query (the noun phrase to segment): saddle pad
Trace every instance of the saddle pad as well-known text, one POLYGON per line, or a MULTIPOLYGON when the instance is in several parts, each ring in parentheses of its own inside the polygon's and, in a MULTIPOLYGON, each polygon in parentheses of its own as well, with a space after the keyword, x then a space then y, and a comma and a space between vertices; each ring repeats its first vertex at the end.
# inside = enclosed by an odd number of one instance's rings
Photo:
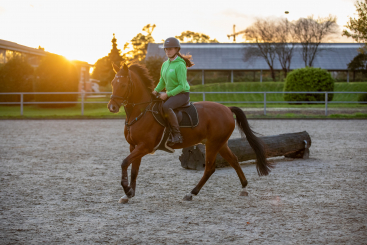
MULTIPOLYGON (((190 102, 190 107, 180 109, 180 110, 182 113, 182 119, 180 123, 179 124, 180 127, 195 127, 198 125, 199 121, 199 119, 197 111, 195 106, 191 103, 190 102), (187 114, 189 114, 191 118, 192 122, 193 125, 191 125, 190 119, 187 114)), ((152 113, 157 122, 163 126, 164 127, 166 127, 167 126, 165 121, 161 115, 160 113, 156 113, 152 113)), ((152 108, 153 111, 157 111, 158 112, 158 103, 155 103, 152 108)))

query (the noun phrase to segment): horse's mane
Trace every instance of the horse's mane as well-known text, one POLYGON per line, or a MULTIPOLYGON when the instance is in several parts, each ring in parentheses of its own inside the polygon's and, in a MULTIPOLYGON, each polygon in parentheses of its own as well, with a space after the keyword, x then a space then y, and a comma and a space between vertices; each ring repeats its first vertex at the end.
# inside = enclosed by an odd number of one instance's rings
POLYGON ((143 82, 146 88, 150 90, 151 93, 155 87, 155 83, 154 81, 150 75, 148 69, 144 66, 140 64, 136 63, 131 65, 128 68, 134 72, 139 75, 139 76, 143 82))

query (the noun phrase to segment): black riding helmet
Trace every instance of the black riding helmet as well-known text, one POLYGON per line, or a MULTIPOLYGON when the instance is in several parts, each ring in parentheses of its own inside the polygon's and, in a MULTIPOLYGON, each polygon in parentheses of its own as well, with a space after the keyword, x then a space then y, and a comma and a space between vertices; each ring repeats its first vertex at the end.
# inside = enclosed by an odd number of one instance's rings
POLYGON ((174 48, 176 47, 180 49, 181 48, 180 43, 178 39, 173 37, 170 37, 168 38, 164 41, 163 48, 174 48))

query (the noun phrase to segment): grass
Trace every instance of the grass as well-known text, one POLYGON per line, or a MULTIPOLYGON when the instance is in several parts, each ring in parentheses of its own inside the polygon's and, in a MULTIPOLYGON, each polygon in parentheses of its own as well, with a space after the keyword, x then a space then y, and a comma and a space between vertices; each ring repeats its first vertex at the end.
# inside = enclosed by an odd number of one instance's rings
MULTIPOLYGON (((230 92, 283 92, 284 82, 265 82, 261 83, 257 82, 243 82, 241 83, 229 83, 219 84, 197 85, 191 88, 191 92, 219 92, 223 91, 230 92)), ((206 94, 206 100, 211 101, 222 101, 220 102, 229 101, 240 101, 253 102, 257 101, 261 103, 257 105, 251 104, 242 104, 242 107, 263 107, 264 98, 263 94, 206 94)), ((353 83, 335 83, 335 92, 360 92, 367 91, 367 83, 357 82, 353 83)), ((333 101, 358 101, 358 94, 334 94, 333 101)), ((267 101, 278 102, 284 102, 283 94, 267 94, 267 101)), ((268 104, 269 107, 310 107, 310 105, 291 105, 284 103, 277 103, 275 104, 268 104)), ((331 103, 329 107, 363 107, 363 105, 357 104, 335 104, 331 103)), ((203 100, 202 94, 191 94, 190 97, 192 101, 199 101, 203 100)), ((324 107, 323 103, 318 105, 312 105, 312 107, 324 107)))
MULTIPOLYGON (((110 113, 106 107, 107 103, 97 104, 84 104, 84 115, 81 117, 81 104, 69 107, 61 108, 43 108, 36 105, 24 105, 24 115, 20 117, 20 106, 0 106, 0 119, 17 118, 125 118, 125 113, 123 109, 117 114, 110 113)), ((284 82, 237 82, 235 83, 222 83, 202 85, 196 85, 191 87, 191 92, 236 92, 240 91, 257 92, 283 92, 284 82)), ((238 106, 244 108, 263 108, 263 94, 206 94, 206 101, 230 101, 235 102, 230 104, 226 102, 225 106, 238 106), (234 103, 237 101, 260 102, 247 104, 241 103, 234 103)), ((261 112, 256 115, 249 115, 249 117, 264 118, 322 118, 367 118, 367 114, 363 113, 345 114, 335 114, 327 117, 314 115, 313 116, 307 115, 289 113, 285 112, 277 115, 260 115, 261 112)), ((352 92, 360 92, 367 91, 367 82, 362 82, 344 83, 335 83, 335 92, 339 91, 352 92)), ((321 109, 325 108, 325 104, 299 105, 290 105, 286 103, 268 103, 266 108, 288 108, 292 109, 305 108, 321 109)), ((367 105, 355 103, 351 104, 340 104, 329 103, 328 108, 355 109, 367 109, 367 105)), ((332 101, 358 101, 358 94, 335 94, 332 101)), ((267 94, 267 102, 284 102, 283 94, 267 94)), ((202 101, 202 94, 190 94, 191 101, 202 101)), ((109 101, 108 96, 101 98, 92 98, 86 99, 86 102, 91 101, 101 101, 99 102, 109 101)))
MULTIPOLYGON (((93 104, 86 103, 84 106, 84 116, 81 115, 81 104, 76 104, 75 106, 60 108, 46 108, 40 107, 36 105, 24 105, 23 112, 23 116, 20 116, 20 106, 0 106, 0 118, 36 118, 34 117, 41 118, 125 118, 125 112, 122 107, 121 110, 118 114, 114 114, 110 112, 107 108, 107 103, 103 103, 93 104)), ((89 99, 86 99, 86 102, 91 101, 108 101, 108 98, 93 98, 89 99)))

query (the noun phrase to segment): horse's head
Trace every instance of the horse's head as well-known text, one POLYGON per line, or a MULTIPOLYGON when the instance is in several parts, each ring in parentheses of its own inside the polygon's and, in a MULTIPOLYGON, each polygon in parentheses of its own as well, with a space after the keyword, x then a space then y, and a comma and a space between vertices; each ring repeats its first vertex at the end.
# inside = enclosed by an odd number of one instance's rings
POLYGON ((112 89, 112 93, 111 98, 107 106, 110 111, 110 112, 115 113, 119 112, 119 108, 120 108, 122 104, 127 103, 128 100, 132 89, 132 83, 131 78, 129 72, 128 66, 125 64, 121 67, 118 66, 113 63, 112 65, 114 70, 116 74, 114 78, 111 82, 112 89))

